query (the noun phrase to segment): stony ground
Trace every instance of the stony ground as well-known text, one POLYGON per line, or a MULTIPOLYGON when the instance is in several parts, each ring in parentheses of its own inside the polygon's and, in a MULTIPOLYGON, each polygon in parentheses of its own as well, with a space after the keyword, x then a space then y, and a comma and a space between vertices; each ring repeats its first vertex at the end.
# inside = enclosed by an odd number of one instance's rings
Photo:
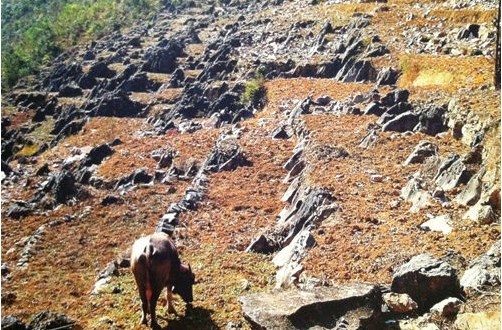
MULTIPOLYGON (((90 50, 77 47, 68 56, 82 63, 82 73, 93 72, 92 65, 101 60, 118 76, 132 63, 139 65, 148 48, 182 34, 191 26, 200 40, 185 41, 184 53, 175 65, 183 69, 184 79, 172 80, 176 73, 144 68, 147 76, 126 93, 128 101, 117 106, 131 107, 130 101, 144 110, 126 116, 112 103, 106 111, 98 93, 108 80, 100 75, 93 86, 76 87, 83 95, 65 95, 53 81, 21 85, 2 100, 2 145, 12 149, 1 159, 14 171, 2 180, 2 315, 15 315, 27 322, 38 311, 48 310, 65 314, 84 329, 139 329, 140 305, 131 274, 124 266, 97 295, 90 294, 99 273, 112 261, 124 257, 135 239, 152 232, 170 205, 183 199, 193 179, 190 167, 200 168, 222 135, 234 135, 247 162, 229 171, 209 172, 204 194, 196 209, 181 212, 174 236, 183 260, 190 262, 198 280, 193 309, 187 312, 180 298, 175 303, 181 315, 160 318, 160 326, 170 329, 248 328, 236 298, 243 294, 271 290, 276 284, 272 255, 245 251, 254 239, 274 231, 279 213, 289 204, 281 199, 288 188, 286 163, 294 153, 295 145, 307 138, 309 142, 302 158, 306 165, 300 176, 306 186, 326 189, 332 197, 337 210, 313 225, 311 233, 316 242, 300 262, 303 268, 302 279, 315 278, 331 284, 366 282, 390 285, 394 269, 421 252, 449 259, 461 275, 472 260, 488 250, 500 237, 500 94, 493 85, 496 3, 459 1, 390 1, 353 4, 347 1, 292 1, 218 7, 209 12, 205 5, 161 13, 154 23, 121 32, 126 44, 135 36, 139 44, 119 54, 111 36, 95 46, 96 60, 82 60, 90 50), (466 187, 466 178, 417 211, 401 194, 413 175, 420 171, 427 191, 438 193, 433 180, 438 164, 422 163, 403 165, 421 140, 435 143, 441 160, 453 152, 464 157, 469 178, 485 167, 483 194, 489 190, 490 216, 473 220, 463 218, 471 206, 461 205, 454 200, 466 187), (381 117, 375 114, 361 114, 372 103, 370 97, 382 97, 397 89, 410 91, 408 102, 418 109, 430 107, 447 109, 442 118, 445 128, 432 134, 425 129, 412 132, 378 131, 376 142, 367 148, 360 145, 381 117), (48 181, 52 172, 79 167, 79 154, 119 138, 111 154, 94 167, 90 183, 79 184, 79 193, 59 204, 50 193, 21 217, 9 212, 16 201, 29 201, 48 181), (212 113, 183 114, 191 105, 189 84, 202 83, 211 108, 227 90, 242 94, 247 82, 260 80, 267 100, 247 107, 252 116, 224 118, 242 99, 237 99, 221 112, 222 123, 216 124, 212 113), (335 77, 319 72, 337 53, 334 49, 348 42, 345 38, 356 27, 355 39, 361 40, 356 60, 374 68, 362 76, 348 72, 335 77), (153 179, 116 188, 119 181, 139 169, 153 176, 166 174, 152 155, 158 149, 175 151, 171 166, 179 172, 169 180, 153 179), (313 101, 309 111, 294 118, 295 124, 287 127, 289 138, 274 138, 275 131, 290 119, 294 108, 308 97, 313 101), (431 217, 450 215, 451 234, 424 230, 419 226, 431 217), (240 41, 220 60, 210 57, 224 52, 217 46, 234 32, 240 41), (399 74, 392 83, 378 84, 376 75, 388 67, 399 74), (58 121, 69 124, 85 119, 73 133, 54 131, 58 121), (56 113, 34 120, 53 96, 57 102, 56 113), (19 101, 22 96, 45 92, 43 105, 19 101), (476 36, 459 37, 471 24, 478 24, 476 36), (333 154, 333 147, 344 149, 348 154, 342 158, 333 154), (71 109, 86 109, 83 113, 64 119, 71 109), (104 198, 111 195, 118 198, 112 205, 103 205, 104 198), (332 31, 319 40, 326 23, 330 23, 332 31), (387 50, 381 54, 369 54, 380 46, 387 50), (329 95, 328 106, 316 101, 329 95), (35 174, 47 163, 47 174, 35 174), (204 72, 213 72, 210 80, 204 80, 204 72), (255 74, 261 64, 264 76, 255 74), (361 19, 368 23, 357 28, 361 19), (296 62, 290 69, 288 60, 296 62)), ((501 303, 492 293, 471 297, 463 307, 465 311, 498 311, 501 303)), ((51 77, 51 68, 39 77, 51 77)))

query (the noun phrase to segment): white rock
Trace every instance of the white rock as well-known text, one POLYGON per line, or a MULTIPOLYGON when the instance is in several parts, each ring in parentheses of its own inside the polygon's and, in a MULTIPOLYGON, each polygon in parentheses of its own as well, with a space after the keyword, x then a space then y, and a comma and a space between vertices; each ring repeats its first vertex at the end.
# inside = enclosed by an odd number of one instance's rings
POLYGON ((441 232, 446 235, 450 233, 451 233, 452 229, 451 224, 451 217, 448 215, 440 215, 429 220, 421 225, 420 224, 420 228, 425 229, 423 230, 437 231, 441 232))
POLYGON ((460 308, 460 307, 463 303, 460 299, 452 297, 445 299, 438 303, 433 306, 430 310, 431 313, 436 314, 447 317, 449 316, 453 316, 457 314, 460 308))
POLYGON ((91 292, 91 295, 99 295, 99 294, 104 292, 104 291, 107 287, 111 279, 110 277, 105 277, 107 278, 102 278, 100 279, 95 283, 91 292))
POLYGON ((386 293, 382 295, 384 301, 391 311, 398 313, 407 313, 416 310, 418 307, 417 303, 406 293, 386 293))

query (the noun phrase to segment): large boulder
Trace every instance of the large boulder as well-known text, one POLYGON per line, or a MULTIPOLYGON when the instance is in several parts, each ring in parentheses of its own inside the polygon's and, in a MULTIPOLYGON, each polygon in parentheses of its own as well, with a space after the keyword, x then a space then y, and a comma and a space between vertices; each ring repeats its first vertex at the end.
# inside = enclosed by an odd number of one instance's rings
POLYGON ((407 293, 418 305, 420 311, 426 311, 437 302, 449 297, 460 297, 461 292, 456 270, 446 262, 437 259, 427 254, 422 254, 414 257, 408 262, 397 268, 394 274, 391 288, 392 292, 401 293, 407 293))
POLYGON ((415 147, 413 151, 404 162, 404 165, 407 165, 415 163, 422 163, 424 162, 426 158, 434 156, 438 155, 437 154, 438 148, 436 144, 428 141, 423 140, 425 141, 420 141, 420 143, 415 147))
POLYGON ((292 329, 331 328, 343 327, 349 329, 380 329, 382 325, 380 317, 381 297, 380 291, 377 286, 366 284, 349 284, 347 285, 338 285, 331 287, 319 287, 309 291, 293 290, 270 293, 257 293, 239 297, 245 317, 253 327, 260 329, 292 329))
POLYGON ((482 179, 486 172, 486 167, 482 167, 469 181, 466 185, 463 191, 456 196, 455 201, 460 204, 466 206, 471 206, 475 204, 479 199, 481 195, 482 189, 482 179))

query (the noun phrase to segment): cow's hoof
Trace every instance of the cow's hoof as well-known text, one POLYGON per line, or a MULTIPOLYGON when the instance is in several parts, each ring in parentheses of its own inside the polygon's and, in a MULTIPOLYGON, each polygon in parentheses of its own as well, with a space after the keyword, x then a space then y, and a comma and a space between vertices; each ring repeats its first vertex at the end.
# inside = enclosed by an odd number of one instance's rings
POLYGON ((140 322, 140 324, 145 325, 147 325, 147 321, 146 317, 143 317, 140 322))
POLYGON ((160 329, 160 327, 158 323, 156 322, 152 322, 151 324, 151 328, 156 330, 159 329, 160 329))

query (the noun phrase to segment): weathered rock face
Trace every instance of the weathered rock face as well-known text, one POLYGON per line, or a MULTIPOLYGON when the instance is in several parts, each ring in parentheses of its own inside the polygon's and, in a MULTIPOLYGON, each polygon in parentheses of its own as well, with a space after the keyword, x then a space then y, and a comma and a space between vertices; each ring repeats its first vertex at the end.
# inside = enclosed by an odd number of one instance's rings
POLYGON ((414 257, 407 263, 397 268, 394 274, 392 282, 391 291, 398 293, 405 293, 409 294, 411 298, 417 302, 420 311, 428 310, 434 304, 448 297, 457 297, 461 294, 456 270, 447 263, 434 258, 426 254, 422 254, 414 257))
POLYGON ((476 259, 472 264, 464 273, 460 280, 460 285, 464 291, 468 291, 472 289, 476 290, 486 286, 492 286, 499 285, 501 281, 500 278, 500 267, 501 261, 500 240, 494 244, 487 253, 476 259))
POLYGON ((433 314, 439 315, 443 317, 450 317, 455 316, 458 312, 463 302, 460 299, 451 297, 441 301, 433 306, 430 311, 433 314))
POLYGON ((172 73, 176 69, 177 65, 176 59, 183 54, 183 48, 179 43, 170 41, 164 39, 155 47, 148 49, 145 54, 144 59, 145 61, 143 66, 143 70, 152 72, 167 73, 172 73))
POLYGON ((26 328, 25 324, 20 321, 17 317, 13 316, 5 316, 7 317, 2 317, 1 322, 1 328, 7 330, 26 330, 26 328))
POLYGON ((446 191, 450 190, 456 187, 462 183, 466 183, 469 179, 469 174, 463 160, 460 156, 454 154, 447 157, 441 164, 439 168, 438 173, 435 178, 436 185, 443 190, 446 191))
POLYGON ((412 204, 411 211, 416 213, 420 209, 430 204, 431 195, 425 190, 423 188, 422 180, 416 177, 412 177, 405 187, 404 186, 401 192, 401 197, 412 204))
POLYGON ((382 296, 385 303, 389 308, 392 312, 399 313, 408 313, 416 310, 418 307, 417 303, 407 294, 400 294, 390 292, 392 293, 386 293, 382 296))
POLYGON ((408 158, 405 160, 404 165, 407 165, 415 163, 423 163, 427 157, 436 156, 437 154, 437 149, 438 149, 437 145, 428 141, 421 141, 415 148, 408 158))
POLYGON ((28 326, 29 329, 36 330, 46 330, 55 329, 61 327, 70 327, 74 322, 69 319, 65 315, 48 311, 44 311, 35 315, 35 316, 28 326))
POLYGON ((293 290, 274 293, 260 293, 239 297, 245 317, 255 329, 298 329, 321 328, 334 328, 343 327, 349 329, 379 329, 381 325, 380 312, 381 298, 379 289, 375 286, 364 284, 354 284, 329 287, 320 287, 310 291, 293 290))

